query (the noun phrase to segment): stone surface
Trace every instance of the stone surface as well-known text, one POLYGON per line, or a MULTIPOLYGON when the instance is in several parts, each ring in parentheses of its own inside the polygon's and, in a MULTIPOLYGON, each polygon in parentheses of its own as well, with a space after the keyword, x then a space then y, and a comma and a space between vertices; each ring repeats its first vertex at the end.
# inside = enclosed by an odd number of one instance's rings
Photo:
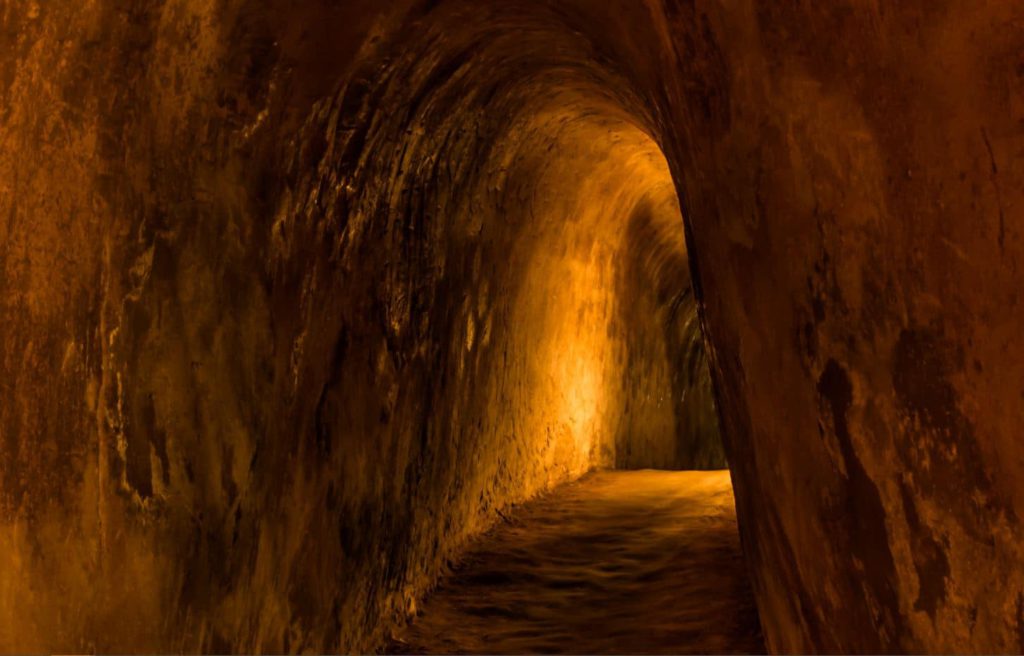
POLYGON ((803 3, 691 0, 330 1, 326 0, 11 0, 0 5, 0 644, 6 650, 361 650, 376 645, 467 540, 491 523, 499 510, 595 466, 691 465, 721 456, 686 431, 715 423, 680 390, 707 395, 707 384, 679 373, 693 362, 692 308, 699 309, 735 492, 741 534, 768 647, 776 651, 1021 651, 1024 647, 1021 406, 1021 112, 1022 10, 995 0, 803 3), (686 253, 671 228, 674 189, 686 218, 686 253))
POLYGON ((741 552, 728 471, 673 471, 641 470, 596 472, 566 484, 510 513, 507 521, 476 540, 418 610, 416 619, 387 646, 391 653, 547 654, 648 653, 691 654, 765 653, 741 552))

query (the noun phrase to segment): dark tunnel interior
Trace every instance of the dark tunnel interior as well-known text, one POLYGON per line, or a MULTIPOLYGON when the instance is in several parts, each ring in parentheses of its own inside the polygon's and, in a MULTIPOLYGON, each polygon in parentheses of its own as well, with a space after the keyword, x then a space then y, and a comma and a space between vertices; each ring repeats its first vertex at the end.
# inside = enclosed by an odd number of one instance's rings
POLYGON ((702 0, 10 0, 0 3, 0 652, 411 653, 1018 653, 1024 649, 1023 444, 1019 439, 1024 364, 1020 216, 1024 201, 1024 9, 996 0, 781 2, 702 0))

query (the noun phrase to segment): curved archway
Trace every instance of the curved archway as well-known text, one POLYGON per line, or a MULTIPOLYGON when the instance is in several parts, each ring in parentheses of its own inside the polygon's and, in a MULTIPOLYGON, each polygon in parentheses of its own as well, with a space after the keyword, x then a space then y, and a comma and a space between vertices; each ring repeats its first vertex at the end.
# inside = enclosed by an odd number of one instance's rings
POLYGON ((303 355, 316 362, 344 333, 346 358, 331 365, 350 378, 332 382, 322 426, 344 435, 354 408, 370 407, 360 425, 377 437, 362 460, 340 451, 320 480, 362 480, 368 470, 389 484, 384 491, 356 484, 343 516, 358 515, 360 506, 381 525, 369 527, 360 552, 346 551, 347 565, 382 588, 399 587, 391 597, 368 596, 360 605, 390 604, 374 618, 405 610, 427 588, 446 561, 508 506, 599 466, 723 466, 705 370, 701 366, 680 213, 668 164, 655 140, 650 108, 567 17, 550 7, 514 4, 483 8, 454 4, 435 7, 421 20, 411 20, 374 46, 377 54, 321 104, 301 129, 292 150, 310 157, 297 159, 275 222, 276 254, 299 288, 314 290, 289 316, 326 306, 339 294, 335 269, 349 267, 346 309, 319 319, 303 337, 303 355), (378 426, 373 402, 392 393, 396 400, 385 427, 378 426), (374 559, 396 530, 410 531, 386 563, 374 559), (669 356, 695 358, 694 375, 672 367, 669 356), (381 354, 368 370, 352 365, 368 352, 381 354), (362 398, 345 394, 365 380, 375 381, 362 398), (684 398, 685 389, 702 390, 703 405, 684 398), (311 253, 311 246, 327 242, 331 248, 311 253), (362 322, 367 310, 381 323, 362 322), (703 463, 689 454, 703 450, 703 463))

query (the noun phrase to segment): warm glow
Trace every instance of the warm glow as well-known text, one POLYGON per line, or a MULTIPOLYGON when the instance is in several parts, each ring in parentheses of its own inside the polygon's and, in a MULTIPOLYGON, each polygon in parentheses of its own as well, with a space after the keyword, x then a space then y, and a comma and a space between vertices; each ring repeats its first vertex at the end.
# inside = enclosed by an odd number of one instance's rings
MULTIPOLYGON (((677 604, 729 608, 748 571, 760 610, 738 624, 764 628, 765 650, 784 653, 1024 653, 1024 3, 1005 0, 700 1, 674 0, 0 0, 0 653, 376 653, 490 530, 511 529, 524 506, 560 499, 534 535, 517 535, 526 553, 608 554, 591 580, 555 577, 553 598, 581 607, 656 560, 614 561, 622 542, 691 507, 712 539, 726 535, 734 577, 720 586, 692 558, 697 532, 677 531, 649 585, 611 589, 652 592, 644 607, 671 614, 677 604), (641 470, 721 470, 731 465, 737 521, 720 506, 726 475, 688 478, 722 483, 693 506, 657 492, 688 477, 626 475, 641 470), (557 531, 579 509, 572 491, 591 485, 608 517, 640 522, 636 533, 557 531), (700 578, 691 596, 663 583, 688 572, 700 578)), ((710 632, 644 615, 653 652, 684 653, 710 632)), ((627 614, 609 601, 606 652, 634 653, 625 633, 610 630, 627 614)), ((566 653, 593 643, 553 630, 534 651, 566 653)), ((495 600, 475 618, 528 620, 495 600)), ((724 654, 727 641, 699 645, 724 654)))

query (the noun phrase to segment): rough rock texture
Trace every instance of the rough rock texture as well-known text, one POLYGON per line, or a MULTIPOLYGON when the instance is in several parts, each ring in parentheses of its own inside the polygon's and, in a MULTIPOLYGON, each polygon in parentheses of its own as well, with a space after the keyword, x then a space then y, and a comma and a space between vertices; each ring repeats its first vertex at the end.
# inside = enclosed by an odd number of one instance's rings
POLYGON ((692 404, 708 387, 706 369, 679 372, 674 360, 700 358, 678 203, 667 164, 657 145, 585 69, 563 69, 551 41, 564 31, 547 11, 520 30, 512 9, 461 33, 481 12, 464 6, 383 10, 377 4, 146 2, 13 2, 0 8, 0 375, 0 650, 261 651, 368 649, 380 642, 468 537, 490 524, 501 509, 597 466, 721 466, 708 395, 692 404))
POLYGON ((1023 15, 1014 3, 980 0, 800 3, 692 0, 349 1, 305 0, 9 0, 0 7, 0 647, 10 649, 247 650, 364 649, 376 644, 458 548, 504 507, 593 466, 686 463, 714 447, 674 439, 703 419, 680 369, 695 362, 684 271, 692 271, 734 483, 740 527, 769 648, 780 651, 1021 651, 1024 639, 1022 391, 1020 232, 1023 15), (673 181, 687 220, 688 265, 669 228, 673 181))

